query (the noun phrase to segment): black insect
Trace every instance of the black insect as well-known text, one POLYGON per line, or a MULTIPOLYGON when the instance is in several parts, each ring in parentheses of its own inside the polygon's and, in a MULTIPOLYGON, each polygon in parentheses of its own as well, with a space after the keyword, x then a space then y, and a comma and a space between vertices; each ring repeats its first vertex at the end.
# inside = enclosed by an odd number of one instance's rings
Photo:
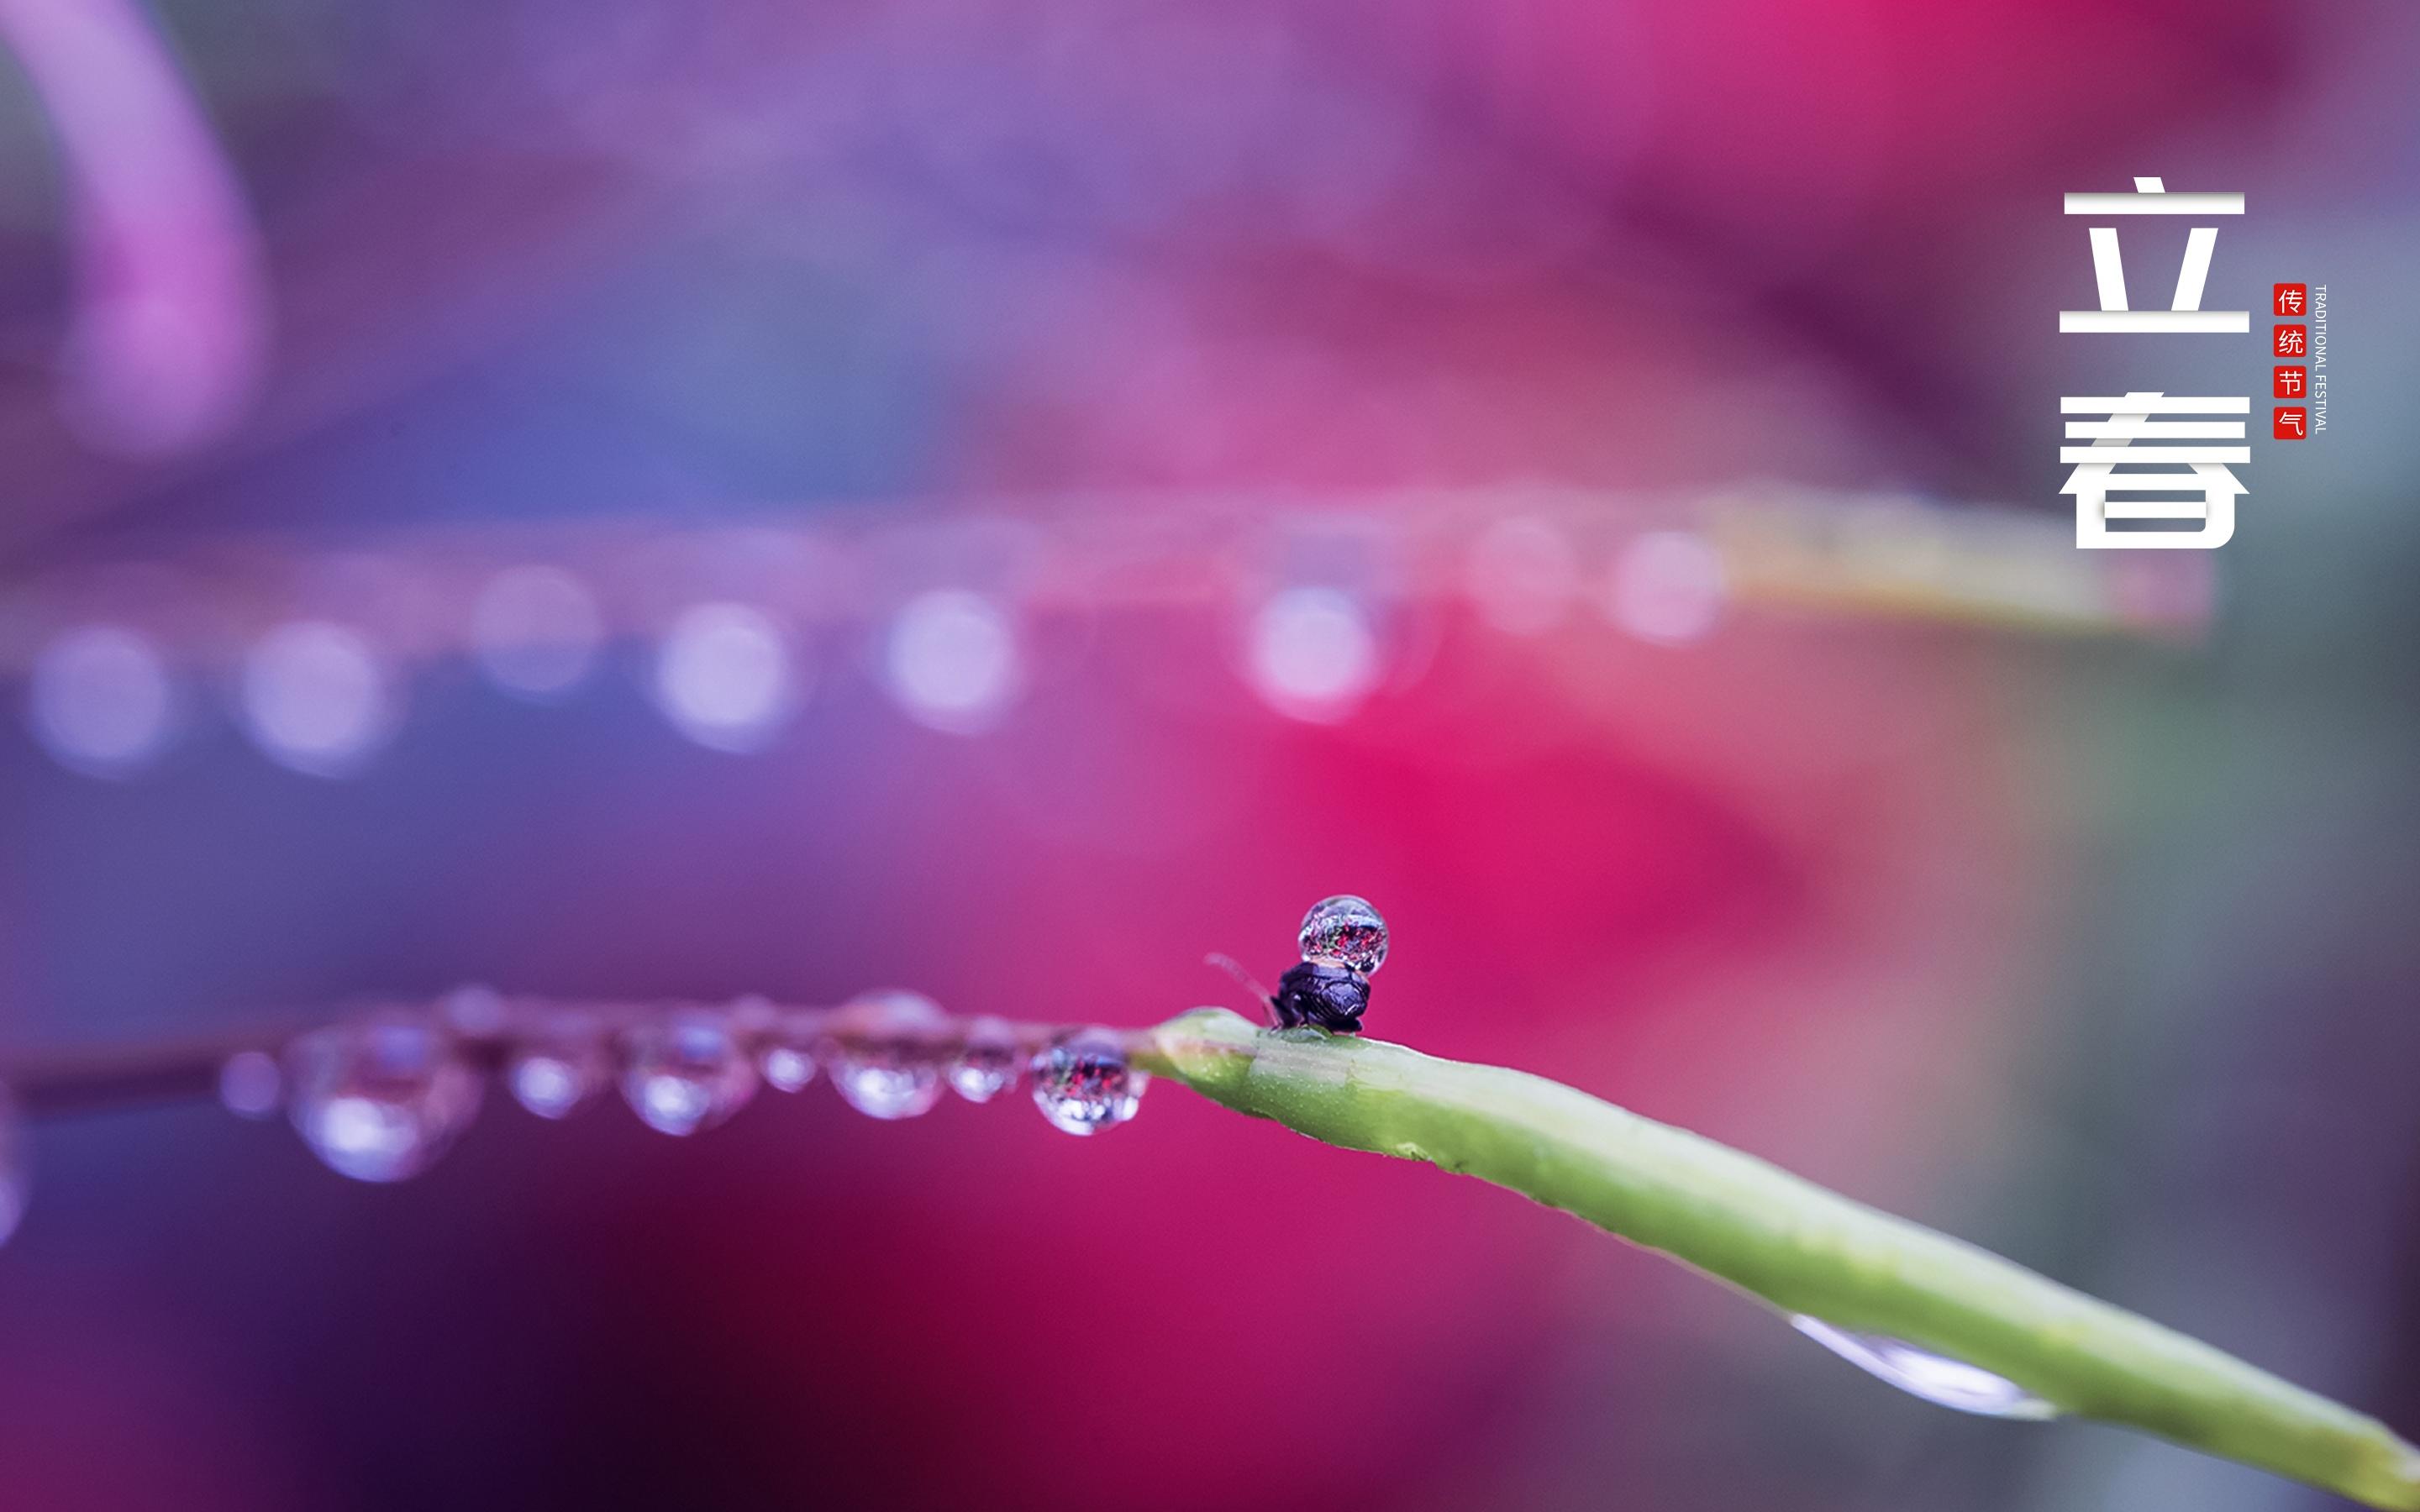
POLYGON ((1370 978, 1353 968, 1306 961, 1294 966, 1281 977, 1278 992, 1268 998, 1280 1027, 1309 1026, 1342 1034, 1359 1033, 1359 1020, 1367 1009, 1371 989, 1370 978))
POLYGON ((1256 998, 1267 1004, 1280 1027, 1313 1027, 1336 1034, 1358 1034, 1371 992, 1370 973, 1384 962, 1387 950, 1386 925, 1365 900, 1342 894, 1314 905, 1305 919, 1300 937, 1304 959, 1285 973, 1276 993, 1269 993, 1230 958, 1215 954, 1208 959, 1234 975, 1256 998))

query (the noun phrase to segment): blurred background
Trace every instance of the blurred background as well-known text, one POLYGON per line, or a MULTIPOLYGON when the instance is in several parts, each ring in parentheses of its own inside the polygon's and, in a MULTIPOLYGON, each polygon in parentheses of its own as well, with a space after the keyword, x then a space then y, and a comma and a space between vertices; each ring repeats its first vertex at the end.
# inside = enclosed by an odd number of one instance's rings
MULTIPOLYGON (((2412 483, 2416 11, 2397 5, 1507 4, 429 0, 0 1, 0 1039, 21 1052, 168 1038, 367 994, 839 998, 898 983, 961 1011, 1138 1025, 1237 995, 1204 952, 1279 973, 1313 898, 1364 892, 1394 927, 1369 1026, 1428 1050, 1539 1070, 1944 1227, 2420 1429, 2420 1053, 2412 483), (2061 393, 2265 393, 2268 285, 2330 285, 2337 405, 2309 443, 2256 442, 2236 539, 2220 553, 2077 552, 2056 459, 2061 393), (2058 198, 2146 176, 2249 198, 2220 236, 2206 307, 2256 311, 2254 337, 2057 337, 2055 312, 2093 304, 2089 251, 2058 198)), ((2288 1508, 2319 1494, 2112 1430, 1959 1418, 1872 1382, 1722 1289, 1500 1191, 1309 1142, 1160 1087, 1130 1128, 1071 1142, 1017 1104, 869 1121, 817 1086, 684 1142, 607 1105, 547 1125, 498 1096, 445 1163, 406 1186, 349 1183, 290 1134, 201 1103, 38 1127, 33 1207, 0 1264, 0 1488, 25 1508, 1036 1507, 2288 1508)), ((2137 303, 2158 303, 2182 237, 2127 231, 2137 303)))

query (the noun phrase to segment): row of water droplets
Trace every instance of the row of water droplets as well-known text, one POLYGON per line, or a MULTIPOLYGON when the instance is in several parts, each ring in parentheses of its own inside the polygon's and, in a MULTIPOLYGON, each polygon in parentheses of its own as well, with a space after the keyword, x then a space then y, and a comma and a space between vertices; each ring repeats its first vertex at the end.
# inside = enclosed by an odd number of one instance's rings
MULTIPOLYGON (((509 1001, 483 989, 463 989, 431 1010, 387 1009, 306 1031, 275 1055, 256 1048, 234 1053, 219 1068, 219 1098, 234 1113, 265 1119, 283 1112, 323 1163, 345 1177, 380 1183, 415 1177, 446 1152, 477 1116, 491 1068, 525 1110, 558 1120, 617 1092, 646 1125, 667 1134, 689 1136, 726 1122, 764 1088, 793 1094, 826 1074, 848 1104, 873 1119, 898 1119, 928 1113, 950 1089, 970 1103, 991 1103, 1028 1076, 1033 1103, 1056 1129, 1087 1136, 1132 1119, 1150 1076, 1131 1064, 1124 1038, 1109 1028, 1043 1029, 989 1017, 953 1019, 919 994, 871 993, 835 1011, 783 1010, 763 1000, 646 1010, 509 1001)), ((2056 1406, 1993 1372, 1887 1335, 1856 1332, 1800 1314, 1792 1326, 1834 1353, 1904 1392, 1956 1412, 2033 1421, 2056 1416, 2056 1406)), ((16 1227, 28 1196, 17 1123, 5 1088, 0 1088, 0 1242, 16 1227)))
POLYGON ((275 1056, 262 1049, 235 1053, 220 1068, 220 1099, 236 1113, 262 1119, 284 1113, 318 1157, 337 1173, 366 1181, 402 1180, 428 1168, 476 1118, 491 1069, 521 1107, 549 1120, 566 1118, 615 1090, 646 1125, 669 1135, 692 1135, 726 1122, 764 1088, 795 1093, 824 1074, 857 1111, 887 1120, 928 1113, 949 1088, 970 1103, 991 1102, 1029 1076, 1033 1103, 1054 1128, 1086 1136, 1133 1119, 1149 1076, 1130 1064, 1123 1039, 1108 1028, 1039 1030, 991 1018, 953 1019, 928 999, 908 992, 872 993, 836 1010, 792 1010, 755 998, 720 1007, 688 1005, 641 1011, 507 1000, 480 988, 455 993, 435 1011, 386 1009, 303 1032, 275 1056))

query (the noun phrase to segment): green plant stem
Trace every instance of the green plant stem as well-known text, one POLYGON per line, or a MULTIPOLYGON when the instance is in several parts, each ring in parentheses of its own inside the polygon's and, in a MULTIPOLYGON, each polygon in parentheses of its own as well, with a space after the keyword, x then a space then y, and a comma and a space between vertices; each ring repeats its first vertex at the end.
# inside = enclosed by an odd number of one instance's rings
POLYGON ((1429 1162, 1521 1193, 1735 1286, 1791 1314, 1808 1314, 1848 1330, 1891 1335, 1993 1371, 2068 1412, 2128 1426, 2324 1488, 2379 1508, 2420 1510, 2420 1452, 2380 1423, 2205 1344, 1945 1235, 1857 1203, 1742 1152, 1528 1073, 1432 1057, 1390 1043, 1303 1031, 1263 1031, 1226 1010, 1200 1009, 1135 1037, 1136 1063, 1227 1106, 1338 1146, 1429 1162))

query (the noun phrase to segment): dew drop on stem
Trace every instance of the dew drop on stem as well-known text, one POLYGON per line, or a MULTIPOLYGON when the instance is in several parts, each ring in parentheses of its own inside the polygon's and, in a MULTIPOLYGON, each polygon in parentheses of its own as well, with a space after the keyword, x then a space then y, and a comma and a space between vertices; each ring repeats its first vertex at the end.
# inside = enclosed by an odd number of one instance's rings
POLYGON ((630 1030, 626 1045, 628 1058, 622 1080, 624 1095, 642 1120, 659 1132, 675 1135, 690 1135, 724 1123, 752 1098, 758 1085, 756 1069, 738 1042, 727 1015, 703 1010, 682 1010, 630 1030))
POLYGON ((1980 1367, 1885 1335, 1850 1332, 1801 1314, 1791 1319, 1795 1330, 1884 1381, 1929 1402, 1963 1412, 2015 1420, 2040 1420, 2057 1415, 2056 1406, 2006 1379, 1980 1367))
POLYGON ((529 1112, 550 1119, 560 1119, 588 1103, 612 1078, 612 1066, 608 1032, 598 1015, 577 1010, 560 1010, 530 1021, 517 1029, 504 1077, 514 1098, 529 1112))
POLYGON ((784 1093, 799 1091, 811 1083, 818 1071, 814 1051, 815 1030, 802 1014, 774 1015, 761 1032, 758 1057, 759 1070, 767 1086, 784 1093))
POLYGON ((995 1017, 980 1017, 969 1024, 959 1054, 949 1070, 950 1085, 966 1100, 979 1103, 987 1102, 1014 1085, 1017 1075, 1018 1056, 1011 1026, 995 1017))
POLYGON ((1149 1079, 1148 1073, 1132 1068, 1119 1038, 1106 1029, 1084 1029, 1062 1036, 1035 1056, 1032 1065, 1034 1104, 1053 1126, 1073 1135, 1091 1135, 1134 1119, 1149 1079))
POLYGON ((887 991, 862 996, 843 1009, 830 1065, 833 1083, 848 1104, 869 1117, 890 1120, 920 1116, 934 1107, 941 1092, 940 1073, 928 1041, 946 1020, 932 1000, 905 991, 887 991))
POLYGON ((380 1014, 312 1031, 297 1039, 287 1048, 285 1070, 291 1087, 288 1119, 321 1161, 342 1175, 365 1181, 393 1181, 417 1175, 445 1152, 474 1119, 481 1100, 482 1080, 465 1061, 453 1036, 423 1017, 396 1012, 380 1014))

